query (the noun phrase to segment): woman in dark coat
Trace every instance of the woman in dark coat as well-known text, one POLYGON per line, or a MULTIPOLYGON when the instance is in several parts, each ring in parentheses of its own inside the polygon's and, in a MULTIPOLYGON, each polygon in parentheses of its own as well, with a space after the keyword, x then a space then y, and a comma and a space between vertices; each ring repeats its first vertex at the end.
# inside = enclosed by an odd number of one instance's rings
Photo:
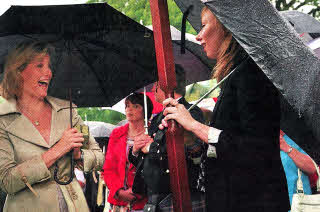
POLYGON ((193 119, 183 105, 172 99, 164 100, 165 105, 170 104, 175 107, 169 107, 164 111, 165 117, 162 125, 167 126, 166 120, 174 119, 187 130, 191 131, 201 139, 209 144, 206 163, 206 202, 208 211, 221 212, 229 212, 242 211, 249 212, 272 211, 288 211, 289 207, 288 194, 285 176, 280 158, 279 149, 280 112, 279 92, 233 37, 231 33, 224 27, 209 9, 205 8, 202 12, 202 29, 197 36, 197 40, 200 41, 208 57, 217 60, 214 76, 218 82, 234 69, 236 69, 222 85, 220 94, 214 110, 210 126, 203 125, 193 119))

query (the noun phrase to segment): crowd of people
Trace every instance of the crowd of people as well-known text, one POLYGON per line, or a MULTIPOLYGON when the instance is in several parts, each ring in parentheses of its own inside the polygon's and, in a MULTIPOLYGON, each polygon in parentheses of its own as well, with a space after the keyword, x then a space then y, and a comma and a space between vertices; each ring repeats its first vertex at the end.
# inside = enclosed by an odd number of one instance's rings
POLYGON ((70 177, 71 164, 69 154, 71 150, 77 168, 86 172, 102 170, 104 180, 109 191, 108 201, 111 205, 111 211, 154 212, 173 211, 173 199, 170 187, 170 174, 165 133, 169 120, 174 120, 184 128, 185 153, 192 205, 192 211, 213 211, 217 212, 246 211, 251 212, 262 211, 285 212, 290 210, 290 202, 296 186, 298 168, 304 172, 303 179, 305 193, 313 193, 308 176, 312 176, 316 171, 312 159, 292 140, 280 130, 280 93, 235 39, 230 31, 224 27, 212 12, 206 6, 201 13, 202 28, 196 38, 201 43, 208 58, 217 60, 213 77, 219 82, 233 70, 235 71, 222 83, 220 93, 212 114, 210 124, 206 125, 201 109, 197 106, 188 112, 190 105, 185 99, 185 72, 179 64, 175 65, 177 84, 172 98, 166 98, 158 83, 154 84, 153 92, 157 101, 164 104, 164 111, 152 117, 152 101, 147 97, 147 105, 144 101, 144 94, 134 92, 125 99, 125 112, 128 123, 113 130, 110 136, 106 155, 104 155, 93 137, 85 145, 83 135, 75 127, 84 124, 76 110, 72 109, 72 127, 69 122, 69 102, 46 95, 52 76, 50 67, 51 47, 43 42, 24 42, 9 54, 6 61, 4 78, 2 84, 2 96, 7 100, 0 104, 0 190, 6 194, 4 212, 18 211, 87 212, 89 209, 81 187, 75 178, 68 184, 56 184, 56 178, 65 183, 70 177), (145 113, 147 113, 148 124, 145 123, 145 113), (144 133, 148 125, 148 134, 144 133))

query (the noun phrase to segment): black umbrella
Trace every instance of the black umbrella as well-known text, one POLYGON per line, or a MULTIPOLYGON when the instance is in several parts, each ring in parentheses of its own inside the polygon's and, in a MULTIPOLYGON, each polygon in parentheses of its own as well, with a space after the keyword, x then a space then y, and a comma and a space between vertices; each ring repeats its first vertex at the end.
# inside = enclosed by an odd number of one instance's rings
POLYGON ((249 0, 245 1, 237 0, 210 0, 204 2, 213 12, 223 24, 226 27, 231 31, 236 39, 279 90, 283 94, 282 103, 282 121, 281 126, 287 134, 291 137, 305 150, 316 159, 319 160, 320 144, 320 85, 319 81, 320 71, 320 61, 313 53, 302 41, 291 26, 267 0, 249 0))
POLYGON ((156 81, 156 65, 153 36, 152 31, 129 18, 106 4, 85 4, 79 5, 39 6, 13 6, 0 17, 0 74, 2 70, 6 54, 19 43, 26 40, 37 40, 49 42, 54 48, 51 58, 53 74, 53 79, 49 88, 49 95, 61 98, 68 98, 68 88, 72 89, 73 102, 81 107, 96 106, 111 106, 133 91, 149 83, 156 81))
POLYGON ((194 29, 198 32, 201 30, 201 16, 200 18, 202 7, 203 9, 204 5, 200 0, 174 0, 177 5, 184 14, 186 13, 190 13, 188 15, 187 19, 194 29), (187 11, 189 10, 189 12, 187 11))
MULTIPOLYGON (((3 64, 9 51, 14 48, 21 42, 30 40, 47 42, 55 48, 51 55, 51 67, 54 76, 49 88, 49 95, 61 98, 70 97, 70 123, 72 127, 71 98, 79 106, 110 106, 131 92, 143 86, 156 80, 155 70, 156 66, 154 46, 152 32, 106 4, 90 4, 84 5, 42 6, 16 6, 12 7, 0 17, 0 66, 3 70, 3 64)), ((69 184, 73 178, 73 155, 71 150, 71 171, 69 181, 61 182, 57 177, 58 167, 56 166, 54 178, 60 184, 69 184)))
MULTIPOLYGON (((186 85, 188 85, 197 82, 206 80, 210 78, 212 73, 212 69, 214 65, 215 61, 208 58, 203 50, 203 48, 198 41, 196 41, 195 35, 189 34, 185 34, 174 27, 170 25, 170 29, 173 49, 174 61, 176 64, 180 64, 183 68, 185 72, 186 78, 186 85), (184 40, 182 39, 183 35, 186 36, 184 40)), ((152 29, 152 26, 146 26, 151 29, 152 29)))

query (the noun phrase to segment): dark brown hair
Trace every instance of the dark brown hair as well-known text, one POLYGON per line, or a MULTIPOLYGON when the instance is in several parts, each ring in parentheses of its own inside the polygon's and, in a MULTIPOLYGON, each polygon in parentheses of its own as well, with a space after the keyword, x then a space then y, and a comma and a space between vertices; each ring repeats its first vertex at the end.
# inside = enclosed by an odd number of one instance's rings
MULTIPOLYGON (((130 102, 133 104, 138 104, 142 106, 143 110, 143 112, 145 111, 144 104, 144 94, 140 93, 132 93, 132 94, 128 96, 125 100, 125 102, 126 108, 129 101, 130 102)), ((148 96, 147 97, 147 115, 148 119, 150 119, 152 114, 153 106, 152 102, 148 96)))

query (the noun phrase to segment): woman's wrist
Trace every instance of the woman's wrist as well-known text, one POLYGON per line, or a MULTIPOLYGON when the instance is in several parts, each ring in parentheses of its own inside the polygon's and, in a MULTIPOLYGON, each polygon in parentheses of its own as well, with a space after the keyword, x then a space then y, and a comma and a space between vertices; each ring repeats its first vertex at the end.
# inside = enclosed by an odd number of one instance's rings
POLYGON ((292 152, 293 148, 292 147, 288 145, 289 146, 285 149, 287 150, 283 150, 285 153, 290 154, 292 152))
POLYGON ((186 129, 189 131, 194 133, 198 131, 200 128, 201 130, 201 126, 202 124, 201 123, 195 120, 194 120, 188 124, 190 125, 189 129, 186 129))

